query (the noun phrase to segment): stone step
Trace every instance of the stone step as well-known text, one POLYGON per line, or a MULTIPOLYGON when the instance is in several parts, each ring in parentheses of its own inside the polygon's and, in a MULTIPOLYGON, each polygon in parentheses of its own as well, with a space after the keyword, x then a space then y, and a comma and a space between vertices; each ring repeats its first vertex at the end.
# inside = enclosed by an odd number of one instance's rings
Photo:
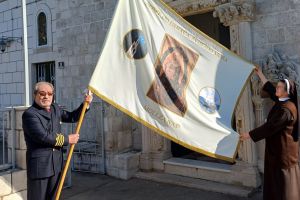
POLYGON ((246 176, 244 177, 244 174, 237 171, 234 165, 219 163, 209 162, 205 161, 195 160, 179 158, 170 158, 170 159, 163 161, 164 165, 164 172, 168 174, 172 174, 177 175, 200 179, 234 185, 251 187, 251 184, 245 183, 244 178, 249 178, 246 176))
POLYGON ((245 187, 232 185, 211 181, 200 179, 187 177, 176 175, 157 172, 137 172, 134 177, 138 178, 157 182, 177 185, 186 187, 199 189, 212 192, 217 192, 219 193, 232 195, 242 197, 249 197, 254 191, 254 189, 252 188, 245 187))
POLYGON ((228 164, 218 163, 204 161, 188 159, 180 158, 176 158, 174 157, 164 161, 162 162, 166 165, 172 165, 185 167, 201 169, 207 170, 216 171, 224 173, 230 173, 232 169, 232 165, 228 164))

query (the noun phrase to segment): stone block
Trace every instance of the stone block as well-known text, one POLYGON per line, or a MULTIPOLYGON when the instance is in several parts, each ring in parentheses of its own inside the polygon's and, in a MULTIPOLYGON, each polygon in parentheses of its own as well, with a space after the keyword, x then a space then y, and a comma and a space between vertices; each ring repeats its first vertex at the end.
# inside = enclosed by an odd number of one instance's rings
POLYGON ((264 30, 257 30, 253 32, 253 46, 256 47, 263 47, 267 42, 267 38, 266 31, 264 30))
POLYGON ((132 130, 132 118, 131 118, 128 116, 124 116, 122 124, 122 130, 132 130))
POLYGON ((6 136, 5 136, 7 139, 7 146, 8 148, 12 148, 14 142, 13 139, 13 131, 11 130, 7 130, 9 131, 5 131, 6 136))
POLYGON ((196 168, 184 167, 174 165, 170 165, 166 164, 165 167, 165 172, 167 173, 179 175, 191 177, 197 177, 197 170, 196 168))
POLYGON ((16 110, 16 129, 19 130, 23 130, 22 125, 22 116, 24 112, 28 107, 17 107, 16 110))
POLYGON ((253 187, 253 188, 257 187, 261 185, 261 181, 257 166, 256 168, 247 163, 242 162, 238 162, 233 166, 232 170, 230 180, 235 184, 239 183, 240 185, 248 187, 253 187))
POLYGON ((11 173, 6 173, 4 174, 0 174, 0 189, 1 187, 0 193, 0 197, 3 196, 8 195, 12 192, 11 185, 11 173))
POLYGON ((107 154, 106 156, 106 160, 105 160, 107 168, 118 168, 118 157, 116 155, 112 154, 107 154))
POLYGON ((6 196, 4 196, 2 200, 27 200, 27 190, 26 190, 16 193, 6 196))
POLYGON ((138 170, 137 167, 136 169, 126 170, 119 170, 119 174, 118 178, 125 180, 127 180, 134 176, 135 174, 138 170))
POLYGON ((283 44, 275 44, 274 47, 274 51, 280 53, 278 54, 283 54, 288 55, 292 57, 293 56, 298 56, 300 53, 300 42, 294 41, 290 41, 292 42, 287 42, 283 44))
POLYGON ((11 100, 11 104, 14 105, 18 105, 22 104, 22 101, 23 95, 19 94, 11 94, 10 96, 11 100))
POLYGON ((117 146, 116 141, 115 137, 116 139, 116 134, 113 132, 105 132, 105 139, 106 137, 105 144, 105 150, 108 151, 113 151, 111 152, 117 151, 117 146))
POLYGON ((123 170, 136 169, 137 169, 139 165, 139 161, 140 153, 138 152, 126 152, 128 153, 123 153, 116 156, 118 160, 118 168, 123 170))
POLYGON ((11 12, 9 11, 5 11, 4 14, 4 21, 10 21, 11 19, 11 12))
POLYGON ((27 179, 26 170, 18 170, 20 171, 16 171, 12 172, 12 187, 13 193, 14 193, 25 190, 26 188, 27 190, 27 179))
POLYGON ((300 42, 300 27, 298 26, 294 27, 287 27, 286 30, 286 36, 285 34, 286 41, 293 42, 300 42))
POLYGON ((117 140, 118 150, 119 152, 124 151, 130 148, 131 146, 132 148, 132 135, 131 131, 121 131, 123 132, 118 132, 117 135, 117 140))
POLYGON ((258 19, 252 23, 252 28, 255 32, 257 30, 264 29, 273 28, 278 26, 278 22, 277 18, 272 15, 273 16, 268 15, 264 15, 256 18, 258 19))
POLYGON ((254 47, 253 50, 253 59, 256 60, 264 59, 266 55, 273 53, 273 46, 271 45, 264 45, 261 47, 254 47))
POLYGON ((22 150, 26 150, 27 148, 25 140, 24 133, 23 131, 17 131, 19 136, 19 149, 22 150))
POLYGON ((3 114, 4 121, 5 123, 4 128, 7 129, 11 129, 12 125, 11 127, 11 112, 9 111, 5 111, 3 114))
POLYGON ((16 165, 17 167, 22 169, 26 169, 26 150, 16 150, 16 165))
POLYGON ((7 148, 7 150, 8 158, 7 163, 12 163, 12 149, 11 148, 7 148))
POLYGON ((116 168, 107 168, 106 171, 107 175, 114 177, 119 178, 119 170, 116 168))
POLYGON ((218 182, 225 183, 231 183, 232 181, 232 179, 230 179, 230 173, 221 172, 217 171, 207 170, 198 168, 197 171, 197 177, 202 179, 207 180, 218 182))
POLYGON ((110 118, 110 122, 108 122, 112 124, 111 125, 112 130, 111 131, 115 132, 119 131, 123 131, 122 128, 122 124, 123 120, 122 117, 112 117, 114 118, 110 118))
POLYGON ((14 135, 15 139, 15 147, 16 149, 20 149, 20 133, 17 131, 15 131, 15 137, 14 135))
POLYGON ((268 38, 268 42, 271 43, 281 43, 285 41, 285 38, 284 29, 272 29, 268 30, 267 34, 268 38))
POLYGON ((153 166, 153 169, 159 171, 163 171, 164 169, 164 165, 162 161, 163 160, 159 160, 153 159, 153 164, 152 162, 153 166))
POLYGON ((286 1, 278 0, 273 0, 271 4, 269 1, 267 1, 257 2, 256 6, 257 10, 257 14, 262 15, 264 15, 274 13, 282 12, 286 11, 290 9, 290 3, 286 1))

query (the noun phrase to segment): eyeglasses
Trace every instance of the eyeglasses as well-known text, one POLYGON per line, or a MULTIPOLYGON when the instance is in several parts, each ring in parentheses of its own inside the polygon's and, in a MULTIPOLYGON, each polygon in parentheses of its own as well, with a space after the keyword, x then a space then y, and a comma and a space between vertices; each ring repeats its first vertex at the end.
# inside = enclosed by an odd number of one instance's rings
POLYGON ((47 96, 46 95, 50 96, 54 96, 52 95, 55 93, 51 92, 39 91, 38 94, 43 97, 47 96))

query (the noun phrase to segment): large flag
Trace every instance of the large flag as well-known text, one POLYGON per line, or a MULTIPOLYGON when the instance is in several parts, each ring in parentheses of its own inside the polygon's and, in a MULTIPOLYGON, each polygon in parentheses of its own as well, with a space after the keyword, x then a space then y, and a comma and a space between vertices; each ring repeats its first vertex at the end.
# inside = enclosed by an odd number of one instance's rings
POLYGON ((90 89, 101 98, 158 133, 186 147, 209 156, 229 161, 234 161, 240 136, 232 129, 232 120, 236 104, 243 89, 254 67, 252 64, 242 59, 191 25, 178 15, 160 0, 120 0, 118 4, 101 54, 89 84, 90 89))

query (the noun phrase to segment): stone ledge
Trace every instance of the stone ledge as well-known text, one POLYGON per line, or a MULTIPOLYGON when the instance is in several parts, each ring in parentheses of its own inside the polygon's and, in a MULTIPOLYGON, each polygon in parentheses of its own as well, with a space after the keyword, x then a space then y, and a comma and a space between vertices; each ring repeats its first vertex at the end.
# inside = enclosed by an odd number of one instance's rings
POLYGON ((255 188, 261 185, 261 182, 257 167, 248 164, 243 162, 238 162, 234 165, 228 165, 220 163, 207 162, 195 160, 186 159, 178 158, 171 158, 171 159, 164 161, 164 171, 165 173, 193 178, 200 179, 238 186, 255 188))
POLYGON ((202 169, 214 171, 230 173, 232 170, 231 171, 231 166, 229 165, 218 163, 207 162, 196 160, 187 159, 177 158, 171 158, 162 162, 165 164, 179 166, 187 167, 192 168, 198 169, 202 169))
POLYGON ((11 172, 9 171, 7 172, 1 173, 0 176, 0 189, 1 187, 0 193, 0 197, 3 196, 11 194, 12 190, 11 185, 11 172))
POLYGON ((18 171, 13 171, 12 174, 12 187, 13 193, 14 193, 28 189, 27 188, 27 173, 26 175, 27 171, 25 170, 16 170, 18 171))
POLYGON ((136 179, 137 178, 164 183, 171 184, 193 188, 204 190, 208 191, 221 193, 226 194, 243 197, 248 197, 253 193, 255 189, 246 187, 229 185, 230 184, 225 184, 216 182, 193 178, 169 174, 154 172, 139 172, 135 174, 136 179))
POLYGON ((22 190, 24 191, 21 191, 17 193, 15 193, 2 197, 2 200, 27 200, 27 190, 22 190))

